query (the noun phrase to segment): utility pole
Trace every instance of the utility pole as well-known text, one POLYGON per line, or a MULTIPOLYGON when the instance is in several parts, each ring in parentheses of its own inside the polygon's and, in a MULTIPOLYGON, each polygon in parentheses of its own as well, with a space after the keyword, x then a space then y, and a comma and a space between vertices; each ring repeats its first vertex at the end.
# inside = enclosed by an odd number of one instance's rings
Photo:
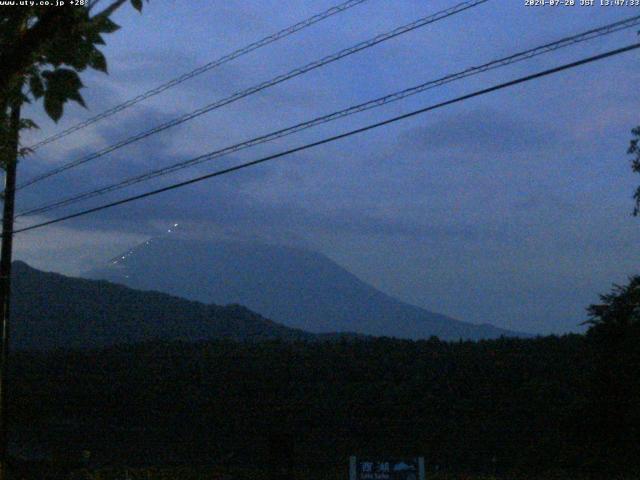
POLYGON ((7 430, 8 424, 7 399, 10 307, 12 250, 15 198, 16 178, 20 123, 20 104, 11 107, 8 125, 8 135, 4 147, 0 151, 1 157, 4 162, 5 174, 5 182, 2 227, 2 242, 0 254, 0 314, 1 318, 0 331, 0 468, 0 480, 7 480, 8 448, 8 437, 7 430))

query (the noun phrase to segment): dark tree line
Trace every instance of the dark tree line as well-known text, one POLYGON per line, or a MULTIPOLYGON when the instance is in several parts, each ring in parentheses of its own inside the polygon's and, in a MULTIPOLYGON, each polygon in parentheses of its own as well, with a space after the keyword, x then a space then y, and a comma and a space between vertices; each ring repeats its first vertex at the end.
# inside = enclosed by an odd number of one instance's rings
POLYGON ((253 344, 224 342, 188 343, 151 343, 92 351, 61 351, 53 353, 23 353, 15 358, 14 380, 18 394, 13 397, 14 422, 22 426, 24 454, 35 444, 52 455, 89 450, 96 465, 149 463, 197 465, 221 459, 239 465, 265 466, 289 462, 334 471, 352 454, 425 455, 432 470, 540 474, 556 471, 574 473, 639 473, 638 430, 638 335, 637 312, 638 279, 628 285, 603 298, 603 305, 591 307, 592 323, 588 335, 448 343, 434 339, 417 342, 383 339, 318 342, 268 342, 253 344))

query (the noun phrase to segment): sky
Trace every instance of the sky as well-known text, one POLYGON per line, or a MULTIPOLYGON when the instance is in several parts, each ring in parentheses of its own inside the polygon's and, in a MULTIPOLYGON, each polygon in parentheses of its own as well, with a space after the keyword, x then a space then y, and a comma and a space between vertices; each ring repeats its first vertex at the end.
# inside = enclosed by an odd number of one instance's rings
MULTIPOLYGON (((14 255, 35 267, 74 276, 105 263, 115 255, 179 222, 183 231, 295 245, 319 251, 374 286, 402 300, 461 320, 542 334, 581 331, 587 307, 616 284, 637 273, 640 220, 632 216, 632 194, 640 179, 632 173, 627 150, 631 128, 638 124, 638 52, 633 52, 450 106, 385 127, 144 200, 17 235, 14 255)), ((186 159, 411 86, 640 13, 635 7, 526 7, 523 0, 494 0, 391 40, 261 92, 18 192, 18 211, 186 159)), ((25 145, 52 134, 227 53, 337 4, 338 0, 228 0, 224 2, 151 0, 140 15, 128 6, 115 15, 122 29, 106 38, 109 75, 84 71, 86 109, 70 104, 58 125, 44 116, 38 102, 25 111, 41 128, 22 137, 25 145)), ((40 149, 20 163, 18 182, 309 62, 458 3, 450 0, 370 0, 287 38, 199 76, 112 117, 40 149)), ((434 89, 422 94, 133 187, 40 216, 19 218, 18 228, 324 138, 524 75, 636 42, 638 27, 434 89)))

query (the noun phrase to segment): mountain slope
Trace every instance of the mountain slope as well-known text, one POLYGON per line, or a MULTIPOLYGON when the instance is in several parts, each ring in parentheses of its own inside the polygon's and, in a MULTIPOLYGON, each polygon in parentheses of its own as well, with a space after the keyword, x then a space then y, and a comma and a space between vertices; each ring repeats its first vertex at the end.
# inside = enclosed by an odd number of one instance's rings
POLYGON ((237 303, 285 325, 316 333, 327 332, 353 332, 371 335, 416 339, 429 337, 435 335, 443 339, 481 339, 517 334, 487 324, 477 325, 463 322, 401 302, 373 288, 323 255, 300 249, 246 242, 200 241, 166 236, 150 240, 119 257, 105 268, 86 273, 87 278, 105 279, 141 290, 157 290, 193 300, 222 304, 237 303))
POLYGON ((216 339, 229 339, 241 341, 253 341, 279 338, 283 339, 310 340, 316 337, 310 334, 279 325, 237 305, 221 306, 198 303, 156 292, 142 292, 107 282, 66 277, 55 273, 46 273, 32 268, 22 262, 15 262, 13 266, 12 295, 12 345, 20 349, 49 349, 66 347, 77 348, 100 347, 122 343, 142 342, 156 339, 193 341, 216 339))

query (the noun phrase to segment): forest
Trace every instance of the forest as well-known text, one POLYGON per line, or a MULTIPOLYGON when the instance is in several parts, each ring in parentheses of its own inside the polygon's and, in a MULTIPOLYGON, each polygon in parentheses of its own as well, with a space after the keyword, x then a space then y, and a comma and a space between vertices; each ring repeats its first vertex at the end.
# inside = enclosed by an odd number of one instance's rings
POLYGON ((639 329, 635 320, 639 278, 620 288, 590 308, 591 325, 586 335, 547 336, 530 339, 443 342, 434 337, 426 341, 356 338, 326 341, 204 342, 150 342, 91 350, 24 351, 13 355, 12 431, 20 431, 14 443, 17 471, 39 468, 40 478, 73 478, 73 472, 101 472, 102 478, 125 478, 116 474, 123 465, 150 478, 346 478, 348 455, 397 456, 423 455, 432 478, 466 478, 452 475, 484 475, 493 478, 634 478, 640 472, 638 351, 639 329), (213 472, 237 472, 231 476, 211 476, 213 472), (151 472, 174 472, 160 477, 151 472))

